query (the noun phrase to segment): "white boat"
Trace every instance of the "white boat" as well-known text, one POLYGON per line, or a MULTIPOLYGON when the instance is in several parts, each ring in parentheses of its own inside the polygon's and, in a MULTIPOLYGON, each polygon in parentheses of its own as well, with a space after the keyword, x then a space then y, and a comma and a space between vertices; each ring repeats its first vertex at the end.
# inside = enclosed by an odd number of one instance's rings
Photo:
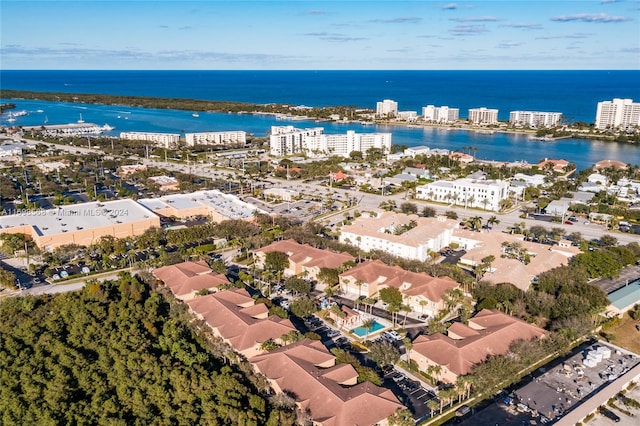
POLYGON ((199 114, 197 113, 193 113, 192 116, 196 118, 200 117, 199 116, 199 114))
POLYGON ((39 109, 35 112, 39 113, 43 113, 45 111, 41 109, 39 109))
POLYGON ((13 113, 9 112, 7 120, 9 122, 15 122, 16 120, 13 115, 13 113))
POLYGON ((48 116, 45 116, 44 124, 48 124, 48 116))
POLYGON ((18 111, 13 114, 15 116, 13 117, 18 117, 27 115, 27 111, 25 110, 21 110, 23 111, 18 111))
POLYGON ((80 116, 80 117, 78 121, 76 122, 82 124, 82 123, 86 123, 85 122, 83 118, 81 113, 80 116))

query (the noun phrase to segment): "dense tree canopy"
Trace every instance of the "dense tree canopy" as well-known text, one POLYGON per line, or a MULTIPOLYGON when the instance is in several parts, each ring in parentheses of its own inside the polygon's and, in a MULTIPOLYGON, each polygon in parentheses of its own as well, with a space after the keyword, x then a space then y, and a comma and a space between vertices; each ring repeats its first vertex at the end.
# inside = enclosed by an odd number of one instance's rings
POLYGON ((171 303, 158 293, 152 292, 134 277, 123 276, 118 282, 91 283, 81 292, 38 297, 18 297, 5 300, 0 305, 0 424, 104 424, 157 425, 228 424, 239 425, 262 424, 291 424, 292 415, 272 408, 267 400, 259 394, 255 384, 235 366, 228 365, 204 347, 213 343, 198 336, 189 328, 182 305, 171 303))

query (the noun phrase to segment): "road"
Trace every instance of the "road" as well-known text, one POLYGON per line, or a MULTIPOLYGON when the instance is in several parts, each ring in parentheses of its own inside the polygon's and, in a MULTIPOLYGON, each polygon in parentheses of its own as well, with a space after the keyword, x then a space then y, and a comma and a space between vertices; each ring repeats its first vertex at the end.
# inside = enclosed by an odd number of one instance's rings
POLYGON ((105 154, 102 150, 98 149, 81 147, 72 145, 58 144, 29 139, 25 138, 21 138, 22 142, 23 140, 28 145, 34 146, 38 144, 43 144, 49 146, 54 147, 60 150, 69 152, 74 153, 79 152, 82 154, 105 154))

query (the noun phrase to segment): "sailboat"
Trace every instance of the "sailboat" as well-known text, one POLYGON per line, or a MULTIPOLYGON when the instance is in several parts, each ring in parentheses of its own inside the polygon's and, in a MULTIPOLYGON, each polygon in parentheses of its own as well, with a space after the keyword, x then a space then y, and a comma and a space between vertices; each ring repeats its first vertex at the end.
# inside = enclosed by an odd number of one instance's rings
POLYGON ((80 112, 80 117, 78 121, 76 122, 79 123, 85 123, 85 121, 84 121, 81 113, 80 112))
POLYGON ((48 116, 45 116, 44 124, 48 124, 48 116))

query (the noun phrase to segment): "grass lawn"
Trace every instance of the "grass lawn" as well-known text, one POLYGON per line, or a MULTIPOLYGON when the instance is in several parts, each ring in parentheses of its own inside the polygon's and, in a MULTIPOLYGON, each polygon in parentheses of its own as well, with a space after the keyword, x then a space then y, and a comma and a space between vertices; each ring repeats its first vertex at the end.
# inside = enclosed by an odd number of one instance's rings
POLYGON ((640 354, 640 331, 636 330, 636 325, 640 323, 640 321, 636 321, 631 318, 628 313, 625 313, 620 323, 607 331, 607 333, 615 336, 615 339, 610 342, 614 344, 629 350, 637 354, 640 354))

